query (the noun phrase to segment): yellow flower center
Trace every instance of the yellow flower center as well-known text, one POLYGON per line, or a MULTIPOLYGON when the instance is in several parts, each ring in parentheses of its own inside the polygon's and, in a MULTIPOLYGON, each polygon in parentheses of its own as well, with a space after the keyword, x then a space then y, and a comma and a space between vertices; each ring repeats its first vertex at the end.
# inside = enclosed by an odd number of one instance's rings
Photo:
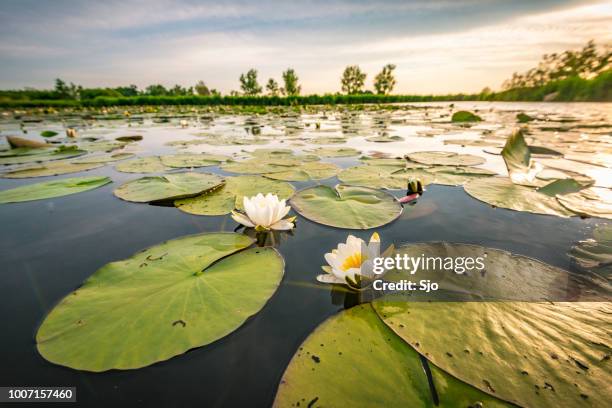
POLYGON ((342 271, 347 271, 348 269, 355 268, 360 268, 362 263, 362 257, 361 252, 356 252, 345 259, 341 266, 342 271))

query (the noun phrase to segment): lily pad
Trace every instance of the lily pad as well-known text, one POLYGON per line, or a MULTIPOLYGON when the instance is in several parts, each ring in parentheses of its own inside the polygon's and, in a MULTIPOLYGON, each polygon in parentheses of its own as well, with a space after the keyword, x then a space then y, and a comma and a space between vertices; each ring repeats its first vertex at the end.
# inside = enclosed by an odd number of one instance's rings
POLYGON ((51 176, 66 174, 90 170, 104 166, 103 164, 97 163, 74 163, 64 160, 38 164, 9 171, 1 174, 1 177, 6 178, 25 178, 51 176))
POLYGON ((66 147, 62 146, 56 149, 39 149, 35 148, 33 149, 26 148, 12 149, 6 152, 6 155, 0 157, 0 164, 8 165, 11 164, 21 164, 50 161, 70 158, 80 156, 88 153, 84 150, 80 150, 74 147, 66 147), (16 153, 17 149, 20 153, 16 153))
POLYGON ((94 176, 95 177, 82 177, 68 178, 27 185, 11 189, 0 191, 0 203, 12 203, 30 201, 64 196, 79 193, 97 188, 112 182, 111 178, 94 176))
POLYGON ((460 154, 453 152, 431 151, 425 151, 421 152, 410 153, 406 155, 408 159, 414 162, 429 165, 456 166, 475 166, 483 164, 487 160, 482 157, 469 154, 460 154))
POLYGON ((593 233, 592 238, 581 241, 571 249, 568 256, 576 263, 580 269, 593 272, 603 277, 609 281, 612 280, 612 225, 608 224, 603 224, 597 226, 593 233))
POLYGON ((360 151, 356 149, 348 147, 341 148, 327 147, 322 147, 309 151, 318 156, 325 157, 349 157, 359 155, 360 151))
POLYGON ((124 136, 116 137, 115 140, 122 142, 135 142, 143 140, 143 136, 141 135, 127 135, 129 136, 124 136))
POLYGON ((108 163, 128 159, 134 157, 134 154, 130 153, 117 153, 113 154, 93 155, 71 160, 71 163, 78 164, 103 163, 108 163))
POLYGON ((273 407, 377 407, 472 407, 482 405, 486 407, 500 407, 508 405, 452 377, 433 365, 428 365, 438 401, 434 398, 419 354, 392 332, 377 316, 368 303, 341 312, 327 319, 304 341, 292 359, 281 380, 273 407))
POLYGON ((243 210, 243 196, 249 197, 257 195, 259 193, 265 194, 270 193, 275 194, 281 199, 288 199, 295 191, 294 187, 290 184, 285 182, 273 180, 260 176, 237 176, 225 178, 225 184, 213 190, 208 191, 195 197, 177 200, 173 204, 180 210, 191 214, 202 215, 223 215, 228 214, 234 209, 243 210))
POLYGON ((127 161, 119 164, 115 166, 115 169, 121 172, 130 173, 154 173, 163 172, 169 169, 162 162, 159 157, 155 156, 149 157, 143 157, 127 161))
POLYGON ((190 349, 212 343, 237 329, 251 316, 259 312, 276 290, 283 276, 284 264, 281 255, 272 248, 248 248, 253 243, 252 239, 244 235, 232 233, 207 233, 172 240, 139 252, 127 259, 107 264, 94 273, 81 287, 64 298, 46 317, 36 335, 37 347, 42 356, 49 361, 76 369, 98 372, 113 369, 133 369, 143 367, 184 353, 190 349))
POLYGON ((327 179, 336 175, 340 169, 339 167, 331 163, 317 162, 305 162, 296 167, 286 171, 265 174, 265 176, 276 180, 293 181, 303 181, 327 179))
POLYGON ((604 188, 592 187, 571 194, 557 195, 557 199, 562 206, 575 213, 583 216, 596 217, 608 219, 612 219, 612 190, 604 188))
POLYGON ((608 359, 612 307, 608 302, 561 302, 551 303, 505 302, 394 302, 383 299, 374 301, 374 306, 379 315, 390 328, 434 364, 455 377, 489 394, 521 406, 545 407, 582 406, 586 402, 592 406, 606 406, 610 398, 608 359))
POLYGON ((127 144, 126 142, 103 140, 100 140, 98 141, 86 141, 78 143, 78 148, 90 152, 110 152, 119 149, 123 147, 127 144))
POLYGON ((335 187, 321 185, 307 188, 297 192, 290 200, 291 205, 299 214, 312 221, 339 228, 358 229, 372 229, 390 223, 400 216, 403 208, 394 196, 388 193, 370 188, 345 185, 340 184, 335 187))
POLYGON ((212 189, 220 187, 224 181, 220 176, 212 174, 189 172, 152 177, 145 177, 130 181, 117 188, 114 192, 115 196, 127 201, 140 203, 173 200, 195 196, 212 189))
POLYGON ((169 155, 161 156, 160 159, 162 164, 168 167, 177 168, 190 168, 210 166, 215 166, 229 159, 228 156, 205 154, 177 154, 175 155, 169 155))
POLYGON ((380 135, 378 136, 374 136, 366 138, 365 140, 371 142, 383 143, 387 143, 403 141, 404 139, 403 137, 395 135, 393 136, 384 135, 380 135))
POLYGON ((468 194, 477 199, 493 206, 518 211, 567 217, 576 215, 562 206, 555 197, 551 197, 545 194, 537 192, 535 188, 512 183, 509 178, 501 177, 487 177, 485 178, 478 178, 470 181, 464 185, 464 189, 468 194))
POLYGON ((482 121, 481 117, 471 112, 467 111, 456 111, 452 116, 451 120, 454 122, 475 122, 482 121))

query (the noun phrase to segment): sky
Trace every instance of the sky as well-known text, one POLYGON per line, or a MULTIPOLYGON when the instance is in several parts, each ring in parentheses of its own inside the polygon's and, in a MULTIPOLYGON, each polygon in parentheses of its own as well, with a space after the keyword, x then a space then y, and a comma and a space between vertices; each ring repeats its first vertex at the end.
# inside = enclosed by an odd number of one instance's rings
POLYGON ((25 87, 51 88, 56 77, 88 87, 102 87, 135 84, 142 88, 153 83, 189 86, 200 80, 225 93, 239 89, 238 76, 251 68, 257 68, 261 85, 271 76, 281 83, 281 71, 293 67, 299 76, 303 94, 340 91, 340 77, 345 66, 357 64, 367 73, 366 88, 371 90, 374 77, 387 62, 397 65, 395 94, 435 94, 479 91, 486 86, 496 89, 515 71, 522 72, 537 64, 542 54, 580 48, 591 38, 600 44, 612 44, 612 1, 542 0, 417 0, 413 1, 371 0, 240 1, 144 0, 73 1, 1 0, 0 9, 0 89, 17 89, 25 87))

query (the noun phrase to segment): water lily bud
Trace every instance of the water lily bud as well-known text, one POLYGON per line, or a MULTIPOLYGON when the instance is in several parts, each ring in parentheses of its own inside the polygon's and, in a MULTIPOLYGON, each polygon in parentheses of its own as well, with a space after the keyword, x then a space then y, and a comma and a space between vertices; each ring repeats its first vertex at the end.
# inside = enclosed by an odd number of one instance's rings
POLYGON ((408 180, 407 187, 407 195, 417 194, 422 195, 424 190, 423 191, 423 186, 421 181, 417 179, 412 178, 408 180))

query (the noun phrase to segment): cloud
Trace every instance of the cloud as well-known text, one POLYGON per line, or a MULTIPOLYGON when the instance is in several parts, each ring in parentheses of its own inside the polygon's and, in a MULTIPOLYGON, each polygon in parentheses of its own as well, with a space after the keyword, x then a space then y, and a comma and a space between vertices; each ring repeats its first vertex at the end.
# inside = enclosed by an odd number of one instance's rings
POLYGON ((580 47, 592 38, 601 43, 611 41, 612 8, 610 3, 580 4, 569 3, 554 9, 540 2, 471 1, 312 1, 296 4, 288 2, 217 2, 205 4, 186 0, 170 5, 165 0, 150 1, 74 2, 54 2, 44 20, 40 20, 41 13, 1 6, 0 19, 4 24, 0 31, 4 39, 0 52, 4 72, 1 87, 48 86, 56 76, 88 86, 115 85, 134 83, 142 87, 154 83, 190 85, 201 79, 225 92, 238 87, 238 75, 251 67, 258 68, 262 84, 269 77, 280 79, 280 72, 290 66, 297 70, 305 93, 339 91, 339 77, 345 65, 358 64, 369 73, 368 80, 387 62, 397 63, 398 92, 429 93, 476 91, 485 86, 496 87, 514 71, 527 70, 545 53, 580 47))

